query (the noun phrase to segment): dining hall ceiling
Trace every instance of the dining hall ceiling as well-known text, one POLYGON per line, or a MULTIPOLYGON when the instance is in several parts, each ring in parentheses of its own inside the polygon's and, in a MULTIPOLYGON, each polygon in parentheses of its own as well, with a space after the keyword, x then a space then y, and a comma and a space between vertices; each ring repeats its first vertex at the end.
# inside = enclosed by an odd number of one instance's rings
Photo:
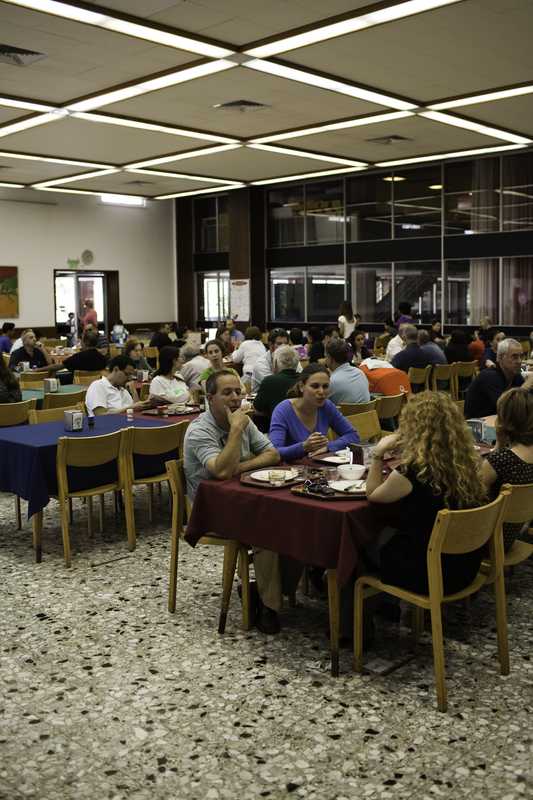
POLYGON ((128 194, 160 199, 318 175, 343 174, 471 154, 523 149, 533 144, 533 52, 530 46, 533 0, 387 0, 369 5, 365 0, 200 0, 108 0, 106 4, 52 0, 0 0, 0 187, 67 192, 128 194))

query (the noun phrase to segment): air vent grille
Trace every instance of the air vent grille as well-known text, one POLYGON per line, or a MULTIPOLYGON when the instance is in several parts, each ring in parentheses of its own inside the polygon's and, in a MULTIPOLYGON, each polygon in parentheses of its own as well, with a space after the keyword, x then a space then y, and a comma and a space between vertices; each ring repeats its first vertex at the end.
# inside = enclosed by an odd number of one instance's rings
POLYGON ((28 66, 47 57, 45 54, 34 51, 22 49, 4 44, 0 44, 0 62, 8 63, 8 64, 21 67, 28 66))
POLYGON ((413 141, 412 139, 399 135, 392 134, 390 135, 367 139, 365 141, 369 143, 386 145, 390 145, 403 142, 408 142, 413 141))
POLYGON ((240 100, 230 101, 224 103, 216 104, 212 107, 216 110, 229 111, 236 111, 240 113, 243 113, 251 111, 257 111, 269 109, 269 105, 260 102, 241 99, 240 100))

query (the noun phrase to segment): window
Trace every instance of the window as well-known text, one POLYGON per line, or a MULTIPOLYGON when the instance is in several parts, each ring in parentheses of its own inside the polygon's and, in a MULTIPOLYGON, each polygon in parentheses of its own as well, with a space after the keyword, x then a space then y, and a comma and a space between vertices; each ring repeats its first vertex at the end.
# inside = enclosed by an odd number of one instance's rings
POLYGON ((504 231, 511 230, 524 230, 533 228, 533 153, 526 153, 521 155, 503 158, 503 175, 501 195, 502 199, 502 226, 504 231))
POLYGON ((322 244, 340 242, 344 241, 344 209, 343 186, 341 181, 310 184, 305 186, 306 230, 306 244, 322 244))
POLYGON ((402 238, 424 236, 441 236, 441 166, 437 166, 401 171, 396 171, 390 176, 394 200, 394 238, 402 238))
POLYGON ((194 223, 195 237, 194 242, 195 252, 227 252, 229 245, 228 200, 227 195, 218 197, 199 197, 194 200, 194 223))
POLYGON ((307 267, 307 320, 314 322, 337 320, 340 306, 344 298, 345 282, 343 266, 328 266, 324 267, 307 267))
POLYGON ((272 270, 270 274, 271 296, 271 316, 274 321, 305 321, 305 268, 282 269, 272 270))
POLYGON ((364 323, 370 323, 383 322, 392 315, 392 292, 392 272, 390 263, 378 263, 374 264, 364 264, 350 265, 349 270, 352 306, 355 312, 360 314, 364 323))
POLYGON ((522 257, 504 258, 502 265, 502 323, 509 325, 531 325, 533 318, 533 256, 529 257, 522 257))
POLYGON ((445 217, 445 234, 457 235, 492 232, 499 229, 499 182, 499 158, 490 158, 444 165, 445 217))
POLYGON ((229 272, 223 271, 209 272, 199 273, 197 278, 198 282, 198 315, 200 320, 217 322, 225 320, 228 316, 229 312, 229 272))
POLYGON ((347 241, 355 241, 387 239, 392 238, 392 195, 391 182, 385 180, 383 175, 363 175, 346 180, 346 199, 347 241))
POLYGON ((268 192, 268 241, 270 247, 288 247, 304 244, 304 194, 303 185, 273 190, 268 192))
POLYGON ((395 263, 394 268, 395 296, 395 307, 399 308, 399 303, 410 302, 412 309, 412 314, 416 321, 427 324, 435 318, 441 319, 442 295, 441 262, 408 262, 406 263, 395 263))
POLYGON ((488 317, 492 321, 496 321, 498 317, 498 282, 499 266, 498 259, 473 259, 469 260, 455 260, 446 262, 446 294, 445 323, 450 324, 461 324, 478 325, 484 317, 488 317))

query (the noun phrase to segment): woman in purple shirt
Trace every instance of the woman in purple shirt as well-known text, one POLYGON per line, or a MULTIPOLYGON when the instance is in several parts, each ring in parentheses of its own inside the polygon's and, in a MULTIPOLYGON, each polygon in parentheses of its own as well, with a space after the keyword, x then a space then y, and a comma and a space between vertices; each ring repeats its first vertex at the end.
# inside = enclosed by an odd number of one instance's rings
POLYGON ((319 364, 311 364, 303 370, 295 387, 296 396, 281 402, 274 410, 272 415, 269 434, 271 442, 280 454, 282 460, 289 461, 301 458, 308 454, 317 454, 344 449, 348 444, 359 442, 358 433, 328 398, 330 378, 326 368, 319 364), (327 434, 330 428, 339 436, 333 441, 328 441, 327 434))

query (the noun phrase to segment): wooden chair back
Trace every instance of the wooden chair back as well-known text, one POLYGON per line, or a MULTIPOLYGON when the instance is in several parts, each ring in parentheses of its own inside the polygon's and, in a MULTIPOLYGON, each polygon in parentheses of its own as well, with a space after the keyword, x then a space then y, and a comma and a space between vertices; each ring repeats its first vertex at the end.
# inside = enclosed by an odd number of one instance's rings
POLYGON ((144 355, 146 359, 155 359, 156 363, 156 368, 159 368, 159 351, 157 347, 144 347, 144 355))
POLYGON ((380 397, 376 399, 376 411, 379 419, 393 419, 397 422, 400 413, 406 401, 407 396, 406 393, 399 393, 401 394, 380 397))
MULTIPOLYGON (((166 425, 159 427, 130 427, 124 433, 124 446, 123 450, 124 468, 128 470, 129 478, 134 483, 136 479, 134 465, 134 456, 155 456, 169 453, 174 450, 182 457, 185 433, 191 420, 186 420, 172 425, 166 425)), ((144 482, 144 478, 138 478, 140 483, 144 482)))
POLYGON ((448 364, 435 364, 433 368, 431 383, 431 387, 433 391, 442 391, 452 393, 452 367, 448 364), (447 384, 446 386, 442 386, 443 382, 447 384))
POLYGON ((9 367, 10 359, 10 354, 4 353, 2 353, 3 360, 6 367, 9 367))
POLYGON ((361 413, 346 418, 357 432, 362 442, 368 441, 377 438, 381 438, 381 428, 379 418, 377 413, 374 409, 370 411, 361 413))
POLYGON ((80 403, 83 406, 85 400, 86 388, 80 388, 80 391, 69 393, 45 393, 42 405, 43 410, 56 409, 65 409, 80 403))
POLYGON ((27 423, 30 410, 34 409, 36 405, 36 399, 12 403, 0 404, 0 427, 4 427, 17 425, 27 423))
POLYGON ((522 348, 522 351, 525 356, 528 357, 531 351, 531 344, 529 340, 522 340, 521 339, 520 344, 522 348))
POLYGON ((57 338, 45 338, 41 340, 43 345, 47 348, 51 348, 60 347, 67 342, 57 338))
POLYGON ((74 380, 74 384, 81 386, 87 387, 91 385, 95 380, 99 380, 101 377, 101 373, 100 372, 89 375, 79 375, 75 376, 74 380))
POLYGON ((510 491, 510 497, 507 502, 503 522, 506 523, 523 524, 528 523, 533 519, 533 484, 516 485, 503 484, 501 491, 510 491))
POLYGON ((469 386, 477 375, 479 371, 478 361, 471 362, 456 362, 451 365, 452 379, 452 395, 454 399, 459 400, 463 399, 469 386))
POLYGON ((19 385, 21 389, 44 389, 44 378, 48 377, 47 373, 43 372, 38 373, 21 373, 19 380, 19 385))
POLYGON ((123 431, 119 431, 99 436, 83 437, 62 437, 58 438, 57 460, 58 476, 60 471, 64 474, 64 480, 67 481, 67 467, 94 467, 105 464, 118 459, 121 454, 121 447, 123 438, 123 431))
POLYGON ((342 403, 339 405, 339 409, 342 415, 347 417, 376 409, 376 400, 372 400, 372 401, 364 403, 342 403))
POLYGON ((51 422, 63 421, 65 410, 74 410, 84 412, 84 406, 83 402, 65 407, 61 407, 42 410, 37 410, 33 409, 29 411, 29 415, 28 417, 30 425, 51 422))
POLYGON ((139 393, 139 397, 141 401, 146 401, 149 397, 150 384, 148 383, 143 383, 141 386, 139 393))
POLYGON ((432 369, 432 365, 428 365, 424 368, 420 368, 410 367, 408 373, 409 379, 413 393, 417 393, 425 390, 429 390, 430 386, 430 377, 432 369))

